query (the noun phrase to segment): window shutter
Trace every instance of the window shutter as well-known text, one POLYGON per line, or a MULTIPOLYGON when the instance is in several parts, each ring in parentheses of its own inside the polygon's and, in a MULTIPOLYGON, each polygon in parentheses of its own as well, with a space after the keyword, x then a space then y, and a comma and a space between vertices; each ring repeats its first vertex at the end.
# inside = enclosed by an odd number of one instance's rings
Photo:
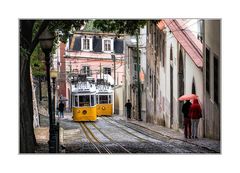
POLYGON ((93 38, 93 51, 96 52, 102 52, 102 39, 101 38, 97 38, 95 35, 93 38))
POLYGON ((118 39, 114 39, 114 51, 115 53, 119 53, 122 54, 123 52, 123 40, 118 39))
POLYGON ((73 45, 73 50, 78 51, 82 50, 81 49, 81 37, 79 36, 77 37, 75 37, 74 46, 73 45))
POLYGON ((72 38, 72 36, 70 36, 69 39, 69 50, 71 50, 72 38))
POLYGON ((93 51, 96 51, 96 44, 97 44, 96 40, 96 36, 94 36, 93 39, 93 51))

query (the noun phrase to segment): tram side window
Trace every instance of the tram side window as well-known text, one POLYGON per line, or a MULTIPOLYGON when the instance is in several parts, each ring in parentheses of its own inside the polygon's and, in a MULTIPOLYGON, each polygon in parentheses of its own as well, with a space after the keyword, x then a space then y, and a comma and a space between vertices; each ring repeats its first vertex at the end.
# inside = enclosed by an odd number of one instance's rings
POLYGON ((94 95, 91 95, 91 106, 94 106, 95 104, 95 99, 94 95))
POLYGON ((78 106, 78 96, 75 96, 75 104, 74 104, 77 108, 78 106))
POLYGON ((90 96, 88 95, 84 96, 79 96, 79 107, 88 106, 90 106, 90 96))
POLYGON ((99 99, 98 101, 99 96, 97 94, 96 97, 96 104, 99 104, 99 99))
POLYGON ((99 99, 100 104, 108 103, 108 95, 101 95, 100 94, 99 99))

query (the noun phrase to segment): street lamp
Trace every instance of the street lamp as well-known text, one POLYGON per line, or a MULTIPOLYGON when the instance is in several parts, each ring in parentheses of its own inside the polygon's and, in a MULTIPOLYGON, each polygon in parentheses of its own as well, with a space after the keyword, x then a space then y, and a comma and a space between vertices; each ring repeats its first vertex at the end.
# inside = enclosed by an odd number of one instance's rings
POLYGON ((53 123, 54 127, 53 125, 54 139, 53 138, 54 142, 54 146, 57 148, 54 148, 55 153, 56 152, 59 152, 59 123, 58 121, 56 125, 55 122, 55 109, 56 111, 55 104, 55 95, 56 91, 55 93, 56 85, 56 79, 58 75, 58 71, 54 69, 53 68, 50 72, 50 76, 52 79, 53 96, 53 104, 52 102, 53 106, 52 107, 53 123))
POLYGON ((54 153, 58 151, 56 151, 55 129, 55 114, 53 117, 52 106, 51 94, 50 77, 50 55, 53 45, 54 36, 49 32, 47 28, 46 28, 39 37, 39 40, 41 48, 45 55, 46 73, 47 80, 48 96, 48 100, 49 124, 50 124, 49 131, 49 151, 50 153, 54 153))
POLYGON ((53 105, 52 109, 53 119, 53 124, 55 124, 55 92, 56 84, 55 86, 56 82, 55 83, 58 73, 58 71, 54 69, 53 68, 50 72, 50 77, 52 78, 52 82, 53 94, 53 104, 51 105, 53 105))

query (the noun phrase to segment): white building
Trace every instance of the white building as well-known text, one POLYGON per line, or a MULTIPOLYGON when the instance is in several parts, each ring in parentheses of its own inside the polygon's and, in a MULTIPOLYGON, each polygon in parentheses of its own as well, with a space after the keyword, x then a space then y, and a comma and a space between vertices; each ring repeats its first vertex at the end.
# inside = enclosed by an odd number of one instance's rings
MULTIPOLYGON (((148 49, 150 49, 147 58, 147 67, 149 67, 147 78, 149 82, 147 87, 150 93, 153 93, 151 100, 149 96, 147 102, 147 117, 150 116, 150 122, 157 124, 164 125, 169 128, 178 129, 183 129, 183 116, 181 110, 183 102, 178 101, 178 99, 181 95, 193 93, 198 95, 201 106, 203 106, 203 74, 202 69, 203 65, 202 48, 201 42, 197 39, 197 35, 194 35, 190 27, 189 29, 185 22, 191 22, 178 19, 177 20, 169 19, 165 19, 148 25, 148 49)), ((203 136, 203 123, 200 119, 199 131, 201 136, 203 136)), ((191 25, 193 28, 193 23, 191 25)))
POLYGON ((220 139, 220 118, 221 112, 220 108, 221 98, 221 70, 221 46, 220 42, 221 38, 220 33, 221 33, 220 20, 204 20, 204 63, 204 100, 205 126, 205 136, 211 138, 220 139))
POLYGON ((126 74, 125 81, 125 92, 124 96, 125 104, 129 98, 133 106, 132 109, 132 118, 137 119, 139 119, 138 114, 139 116, 138 105, 139 101, 141 101, 141 119, 146 122, 146 87, 145 83, 146 69, 146 25, 145 27, 140 29, 139 39, 139 43, 140 71, 140 95, 141 99, 138 98, 138 86, 137 84, 138 80, 137 65, 138 67, 137 60, 136 50, 137 46, 137 41, 135 36, 129 36, 125 37, 125 76, 126 74))

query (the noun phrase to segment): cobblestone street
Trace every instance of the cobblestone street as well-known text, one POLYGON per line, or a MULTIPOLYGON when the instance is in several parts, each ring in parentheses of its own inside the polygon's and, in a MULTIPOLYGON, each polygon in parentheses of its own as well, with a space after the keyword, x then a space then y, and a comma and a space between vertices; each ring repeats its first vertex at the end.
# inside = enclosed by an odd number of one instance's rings
MULTIPOLYGON (((63 153, 220 153, 220 143, 221 142, 204 138, 196 139, 185 139, 183 134, 177 131, 163 127, 132 120, 126 120, 123 116, 115 115, 112 117, 98 117, 97 122, 89 122, 83 123, 73 122, 71 118, 71 114, 66 114, 64 119, 59 120, 62 133, 60 133, 61 151, 63 153)), ((42 153, 48 153, 47 138, 45 138, 45 144, 43 139, 37 149, 37 152, 42 153)), ((48 127, 48 117, 42 115, 40 119, 42 128, 48 127)), ((45 128, 45 134, 47 131, 45 128)))

